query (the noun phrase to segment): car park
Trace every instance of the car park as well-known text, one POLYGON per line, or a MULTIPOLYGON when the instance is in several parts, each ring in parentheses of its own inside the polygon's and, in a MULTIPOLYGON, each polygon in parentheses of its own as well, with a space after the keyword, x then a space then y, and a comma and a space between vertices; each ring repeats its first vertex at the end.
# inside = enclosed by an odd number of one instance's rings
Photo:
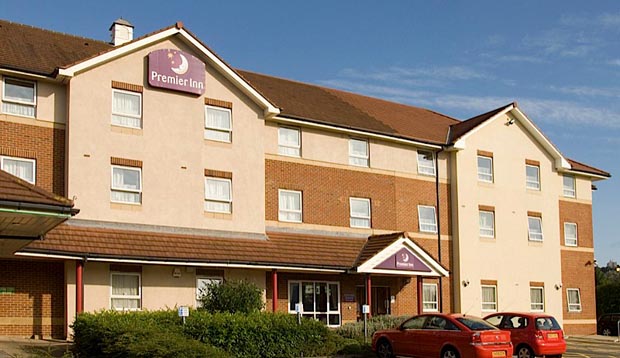
POLYGON ((608 313, 600 316, 597 321, 597 334, 607 336, 618 336, 618 326, 620 322, 620 313, 608 313))
POLYGON ((549 315, 542 313, 529 313, 504 312, 488 315, 483 319, 499 329, 510 331, 515 354, 519 358, 529 358, 537 356, 554 357, 561 357, 566 351, 566 344, 563 331, 555 318, 549 315))
POLYGON ((513 350, 510 338, 510 332, 500 330, 477 317, 457 314, 444 314, 439 313, 414 316, 406 320, 398 328, 378 331, 373 335, 372 348, 380 358, 389 358, 397 356, 418 357, 459 358, 504 358, 512 356, 513 350))

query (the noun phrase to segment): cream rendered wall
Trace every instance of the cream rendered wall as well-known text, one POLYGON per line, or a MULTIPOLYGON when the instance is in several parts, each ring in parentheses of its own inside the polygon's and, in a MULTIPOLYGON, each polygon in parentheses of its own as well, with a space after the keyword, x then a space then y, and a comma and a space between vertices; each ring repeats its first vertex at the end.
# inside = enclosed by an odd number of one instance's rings
MULTIPOLYGON (((36 82, 36 107, 35 116, 37 120, 59 123, 66 123, 66 87, 62 84, 47 80, 37 79, 32 79, 14 76, 7 74, 0 73, 0 79, 3 81, 5 77, 21 79, 25 79, 36 82)), ((30 118, 1 113, 0 119, 6 119, 6 117, 17 118, 30 118)), ((1 99, 4 88, 3 82, 0 86, 0 97, 1 99)))
MULTIPOLYGON (((359 169, 360 167, 349 166, 349 138, 364 138, 346 134, 304 127, 301 130, 301 156, 304 160, 313 161, 315 165, 336 165, 359 169)), ((415 147, 371 138, 369 142, 370 168, 390 172, 397 175, 412 177, 417 177, 423 180, 435 180, 432 176, 417 174, 417 152, 415 147)), ((278 156, 278 133, 279 123, 266 122, 265 129, 265 153, 278 156)), ((440 179, 447 181, 448 154, 440 153, 439 162, 440 179)), ((280 156, 284 160, 291 157, 280 156)), ((299 127, 283 125, 289 127, 299 128, 299 127)))
POLYGON ((76 207, 80 208, 79 218, 106 221, 259 233, 264 232, 264 150, 262 137, 255 135, 263 130, 262 111, 224 78, 207 62, 205 94, 200 97, 179 92, 151 88, 146 83, 146 57, 152 50, 174 48, 199 55, 177 40, 168 40, 143 49, 75 76, 70 82, 68 148, 68 197, 77 196, 76 207), (110 190, 111 180, 110 157, 117 157, 142 160, 143 198, 141 205, 110 203, 110 190), (143 129, 139 130, 111 126, 112 80, 143 85, 143 129), (204 212, 204 168, 233 172, 232 192, 233 200, 232 215, 212 215, 204 212), (232 144, 204 140, 204 97, 233 102, 232 127, 232 144))
POLYGON ((455 254, 458 258, 455 262, 455 292, 458 296, 455 310, 474 315, 485 315, 481 310, 481 280, 498 280, 498 310, 530 311, 530 281, 545 283, 545 310, 560 320, 562 316, 562 303, 561 290, 555 290, 554 285, 561 282, 559 214, 558 199, 562 192, 561 176, 553 169, 554 161, 526 132, 518 122, 506 127, 506 118, 499 118, 490 122, 466 140, 466 149, 454 153, 455 161, 455 183, 453 209, 458 211, 455 216, 455 254), (479 238, 479 205, 495 206, 495 239, 479 238), (493 152, 494 180, 492 184, 479 182, 477 178, 477 150, 493 152), (543 243, 528 241, 527 211, 542 212, 543 243), (525 159, 540 161, 541 191, 526 189, 525 159), (470 281, 469 286, 465 287, 460 283, 464 280, 470 281))

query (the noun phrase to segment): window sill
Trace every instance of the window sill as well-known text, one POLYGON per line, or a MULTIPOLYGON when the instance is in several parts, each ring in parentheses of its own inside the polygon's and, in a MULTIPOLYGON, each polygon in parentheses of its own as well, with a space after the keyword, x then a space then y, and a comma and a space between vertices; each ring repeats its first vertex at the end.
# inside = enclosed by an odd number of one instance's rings
POLYGON ((129 211, 142 211, 142 204, 140 203, 133 204, 131 203, 111 202, 110 203, 110 209, 122 210, 129 211))
POLYGON ((207 218, 217 219, 226 220, 232 220, 232 213, 214 212, 204 211, 204 217, 207 218))
POLYGON ((128 127, 112 124, 111 125, 111 131, 114 133, 137 135, 142 136, 143 134, 143 130, 142 128, 128 127))

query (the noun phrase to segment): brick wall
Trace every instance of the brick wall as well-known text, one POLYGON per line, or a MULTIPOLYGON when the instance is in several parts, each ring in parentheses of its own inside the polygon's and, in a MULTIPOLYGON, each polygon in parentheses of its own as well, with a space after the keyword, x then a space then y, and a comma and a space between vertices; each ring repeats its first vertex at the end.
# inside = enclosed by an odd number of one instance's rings
MULTIPOLYGON (((273 160, 266 160, 265 167, 266 191, 266 220, 278 220, 278 189, 302 190, 303 223, 347 227, 349 227, 349 197, 371 198, 371 228, 398 231, 418 231, 418 218, 417 205, 436 206, 435 183, 426 181, 360 171, 317 166, 273 160)), ((441 233, 447 236, 450 232, 449 199, 449 186, 442 183, 440 187, 441 207, 441 233)))
POLYGON ((36 335, 43 337, 64 338, 65 305, 64 280, 64 264, 60 262, 28 261, 22 260, 0 260, 0 287, 4 293, 0 293, 0 335, 4 335, 30 337, 36 335), (7 293, 7 289, 12 292, 7 293))
POLYGON ((560 227, 560 235, 561 245, 564 246, 564 222, 577 223, 577 238, 578 246, 581 247, 593 248, 592 204, 588 204, 565 201, 560 200, 559 203, 560 227))
POLYGON ((36 185, 59 195, 64 195, 64 188, 65 162, 64 158, 65 150, 65 133, 64 129, 58 129, 0 121, 0 154, 14 156, 15 152, 27 153, 30 159, 36 159, 36 185))

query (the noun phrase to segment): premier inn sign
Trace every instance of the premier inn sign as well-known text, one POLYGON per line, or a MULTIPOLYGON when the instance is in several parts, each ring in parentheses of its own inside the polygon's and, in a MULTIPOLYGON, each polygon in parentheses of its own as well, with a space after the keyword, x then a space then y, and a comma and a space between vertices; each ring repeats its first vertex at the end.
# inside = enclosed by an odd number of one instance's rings
POLYGON ((205 92, 205 64, 194 56, 185 52, 174 49, 161 49, 149 53, 148 58, 148 82, 150 86, 201 95, 205 92))

